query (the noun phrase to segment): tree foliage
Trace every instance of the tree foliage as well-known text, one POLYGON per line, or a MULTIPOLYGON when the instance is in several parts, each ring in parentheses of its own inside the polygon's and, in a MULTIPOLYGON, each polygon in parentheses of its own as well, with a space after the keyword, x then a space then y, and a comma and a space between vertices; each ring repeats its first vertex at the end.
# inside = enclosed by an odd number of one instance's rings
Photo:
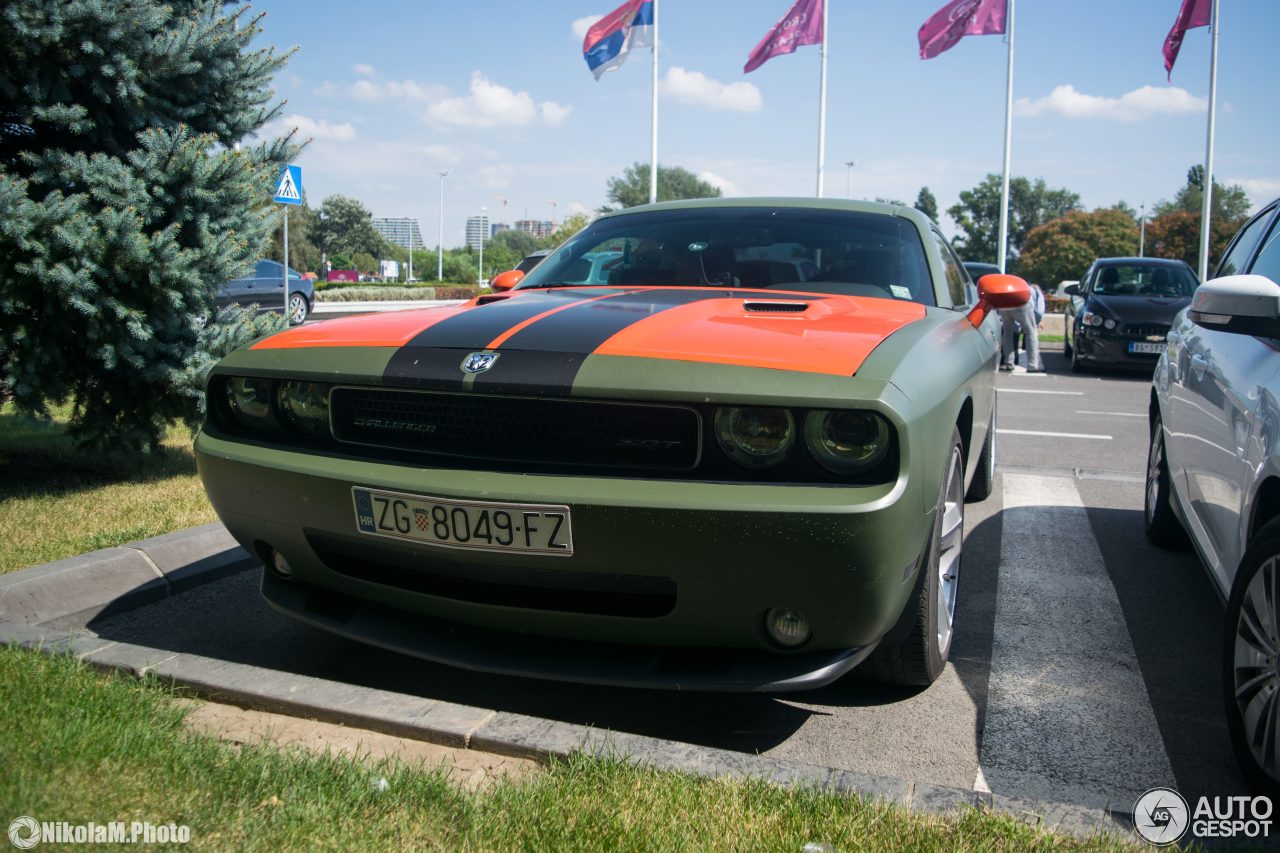
POLYGON ((377 258, 386 257, 388 253, 387 241, 374 227, 371 213, 359 200, 343 195, 333 195, 324 199, 313 229, 313 240, 327 255, 339 255, 351 257, 361 253, 377 258))
POLYGON ((925 214, 928 218, 936 223, 938 220, 938 210, 936 198, 929 188, 926 186, 921 188, 914 205, 915 208, 925 214))
POLYGON ((1090 212, 1074 211, 1030 230, 1023 247, 1019 263, 1020 272, 1025 278, 1045 286, 1056 286, 1061 280, 1079 279, 1095 258, 1135 255, 1138 249, 1139 228, 1130 215, 1121 209, 1111 208, 1090 212))
MULTIPOLYGON (((955 239, 955 246, 965 260, 992 263, 997 262, 1002 179, 1000 175, 991 173, 975 188, 960 192, 959 202, 948 209, 948 214, 956 223, 961 233, 955 239)), ((1030 180, 1024 177, 1012 177, 1010 181, 1008 235, 1009 257, 1016 260, 1031 230, 1042 224, 1080 208, 1080 196, 1065 189, 1049 188, 1043 179, 1030 180)))
MULTIPOLYGON (((721 190, 681 167, 659 165, 658 170, 657 201, 720 197, 721 190)), ((626 168, 622 177, 608 178, 606 195, 610 201, 624 208, 645 204, 649 202, 649 189, 650 167, 648 163, 636 163, 626 168)))
MULTIPOLYGON (((1198 271, 1201 211, 1192 212, 1175 210, 1156 217, 1147 224, 1146 241, 1147 254, 1157 257, 1183 260, 1198 271)), ((1211 218, 1210 246, 1208 270, 1211 275, 1233 237, 1246 220, 1245 215, 1234 219, 1219 218, 1215 216, 1211 218)))
MULTIPOLYGON (((1204 169, 1200 164, 1189 168, 1186 183, 1180 188, 1171 201, 1162 200, 1155 205, 1154 213, 1157 218, 1178 211, 1200 215, 1203 203, 1204 169)), ((1238 185, 1224 186, 1215 180, 1213 183, 1210 218, 1215 223, 1220 220, 1235 221, 1247 216, 1252 206, 1244 189, 1238 185)))
POLYGON ((548 248, 557 248, 591 223, 591 217, 585 213, 576 213, 566 218, 552 235, 550 239, 548 248))
POLYGON ((48 403, 73 399, 72 431, 83 443, 150 448, 173 418, 191 414, 191 399, 178 390, 179 377, 200 359, 202 320, 220 283, 244 273, 266 247, 277 217, 266 197, 283 164, 298 152, 291 139, 233 146, 279 113, 268 85, 287 57, 249 46, 261 29, 240 10, 228 16, 217 0, 134 0, 128 4, 84 0, 23 0, 0 8, 0 220, 0 384, 26 413, 44 414, 48 403))

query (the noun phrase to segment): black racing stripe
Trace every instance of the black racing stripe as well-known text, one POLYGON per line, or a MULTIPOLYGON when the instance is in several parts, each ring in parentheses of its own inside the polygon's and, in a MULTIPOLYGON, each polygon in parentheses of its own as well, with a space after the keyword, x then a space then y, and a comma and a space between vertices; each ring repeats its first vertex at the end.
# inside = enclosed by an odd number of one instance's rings
POLYGON ((525 294, 470 308, 431 326, 405 344, 405 348, 426 347, 453 347, 480 350, 512 327, 549 310, 571 303, 602 295, 600 289, 583 287, 525 294))
POLYGON ((563 311, 548 317, 521 330, 503 343, 502 349, 554 351, 589 354, 611 337, 627 327, 671 308, 706 300, 726 298, 729 294, 720 289, 651 289, 612 297, 563 311))
POLYGON ((583 362, 605 341, 628 326, 671 308, 708 299, 723 298, 728 294, 719 289, 669 290, 653 289, 610 297, 558 312, 519 331, 501 345, 500 349, 504 354, 489 371, 477 376, 474 389, 494 393, 527 393, 550 396, 568 396, 583 362))
POLYGON ((392 356, 384 370, 383 378, 393 385, 433 390, 462 390, 465 375, 461 370, 461 363, 473 349, 448 349, 420 346, 405 346, 398 349, 392 356))

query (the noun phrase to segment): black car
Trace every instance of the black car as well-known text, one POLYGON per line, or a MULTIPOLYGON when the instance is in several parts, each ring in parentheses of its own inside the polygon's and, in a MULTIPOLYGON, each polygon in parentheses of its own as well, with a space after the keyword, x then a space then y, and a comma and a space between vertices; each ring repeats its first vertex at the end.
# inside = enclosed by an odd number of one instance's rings
POLYGON ((968 261, 964 261, 962 265, 969 274, 970 278, 975 282, 983 276, 990 274, 1000 274, 1001 270, 998 265, 989 263, 968 261))
POLYGON ((1167 334, 1176 315, 1189 304, 1200 281, 1192 268, 1183 261, 1151 258, 1097 258, 1078 284, 1068 285, 1063 291, 1071 298, 1067 308, 1065 354, 1075 372, 1082 372, 1091 367, 1111 366, 1153 369, 1164 348, 1167 334))
MULTIPOLYGON (((256 261, 251 276, 235 279, 224 283, 215 299, 215 309, 235 304, 244 305, 257 304, 259 311, 281 312, 284 308, 283 265, 277 261, 263 259, 256 261)), ((304 322, 310 313, 314 303, 314 288, 312 280, 303 278, 299 271, 289 268, 289 287, 288 318, 291 325, 298 325, 304 322)))

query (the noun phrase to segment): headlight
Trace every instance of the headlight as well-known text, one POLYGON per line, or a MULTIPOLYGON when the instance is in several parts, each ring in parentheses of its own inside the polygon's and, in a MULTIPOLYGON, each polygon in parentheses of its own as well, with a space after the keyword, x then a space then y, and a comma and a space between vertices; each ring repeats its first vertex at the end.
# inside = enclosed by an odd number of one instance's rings
POLYGON ((1092 311, 1086 311, 1083 315, 1082 322, 1087 325, 1098 327, 1103 325, 1104 320, 1102 316, 1092 311))
POLYGON ((884 459, 888 452, 890 440, 890 427, 887 421, 877 413, 868 411, 813 411, 808 414, 805 423, 805 437, 807 446, 814 457, 823 467, 837 474, 857 474, 869 470, 884 459))
POLYGON ((1115 320, 1109 318, 1104 320, 1104 325, 1107 330, 1114 330, 1117 324, 1115 320))
POLYGON ((328 428, 328 386, 317 383, 294 381, 286 381, 281 386, 279 392, 279 406, 284 420, 288 426, 305 434, 312 435, 328 428))
POLYGON ((789 410, 775 408, 722 408, 717 410, 715 418, 715 429, 721 448, 736 462, 748 468, 769 468, 783 461, 795 439, 795 423, 789 410))
POLYGON ((241 377, 233 377, 226 381, 227 396, 230 409, 237 419, 243 426, 253 429, 263 429, 270 425, 270 397, 271 383, 265 379, 241 377))

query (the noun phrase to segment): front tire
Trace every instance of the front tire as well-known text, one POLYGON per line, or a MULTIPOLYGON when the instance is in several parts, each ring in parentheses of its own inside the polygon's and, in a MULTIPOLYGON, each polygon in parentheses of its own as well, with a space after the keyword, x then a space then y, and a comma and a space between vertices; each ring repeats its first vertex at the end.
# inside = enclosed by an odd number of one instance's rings
POLYGON ((1274 800, 1280 796, 1280 519, 1265 524, 1250 543, 1234 582, 1227 609, 1227 627, 1224 645, 1223 679, 1228 729, 1233 749, 1243 774, 1254 789, 1274 800))
POLYGON ((290 296, 288 304, 288 320, 290 325, 301 325, 306 319, 309 313, 309 304, 304 294, 297 292, 293 292, 290 296))
POLYGON ((1080 358, 1078 345, 1071 347, 1070 360, 1070 365, 1072 372, 1079 374, 1087 373, 1087 369, 1080 358))
POLYGON ((1146 536, 1152 544, 1165 549, 1180 549, 1189 544, 1188 537, 1173 507, 1172 483, 1168 468, 1161 416, 1157 415, 1152 426, 1149 448, 1145 486, 1144 525, 1146 536))
POLYGON ((914 590, 898 623, 874 651, 865 664, 868 674, 876 680, 899 686, 928 687, 943 673, 953 637, 956 598, 963 540, 964 496, 964 463, 960 433, 954 428, 925 558, 918 572, 914 590))
POLYGON ((965 497, 965 502, 979 502, 988 498, 993 491, 996 462, 996 405, 994 404, 985 441, 978 460, 975 473, 965 497))

